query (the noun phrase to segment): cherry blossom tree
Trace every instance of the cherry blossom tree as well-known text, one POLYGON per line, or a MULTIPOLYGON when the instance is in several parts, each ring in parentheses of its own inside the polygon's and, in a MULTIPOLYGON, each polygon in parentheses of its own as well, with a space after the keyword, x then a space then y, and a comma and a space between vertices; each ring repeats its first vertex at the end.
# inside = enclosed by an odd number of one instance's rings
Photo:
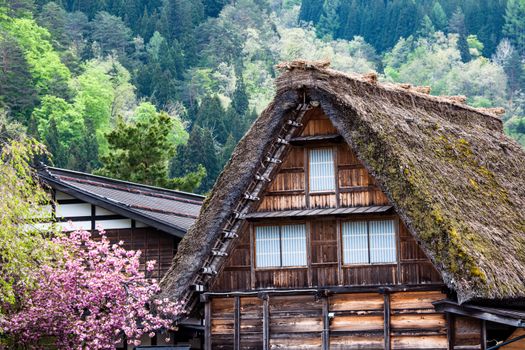
MULTIPOLYGON (((0 329, 19 346, 26 348, 37 349, 49 342, 60 349, 113 349, 124 335, 129 343, 139 346, 142 335, 154 336, 156 331, 169 330, 172 325, 172 321, 181 311, 180 305, 165 299, 155 299, 155 295, 160 291, 156 281, 147 279, 144 272, 139 269, 140 251, 128 251, 122 247, 123 241, 112 245, 102 231, 100 239, 91 237, 91 233, 84 231, 77 231, 53 239, 61 249, 60 254, 63 260, 43 265, 36 272, 37 284, 20 303, 17 310, 13 310, 0 320, 0 329)), ((150 260, 146 265, 146 270, 152 270, 155 262, 150 260)))

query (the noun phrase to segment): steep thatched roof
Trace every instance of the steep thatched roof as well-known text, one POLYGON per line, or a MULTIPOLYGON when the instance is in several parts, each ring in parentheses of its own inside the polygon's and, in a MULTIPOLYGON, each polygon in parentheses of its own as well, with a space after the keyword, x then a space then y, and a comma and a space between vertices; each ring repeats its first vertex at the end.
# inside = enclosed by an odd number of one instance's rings
POLYGON ((281 66, 285 71, 277 80, 277 92, 275 98, 240 142, 204 205, 199 218, 182 241, 170 272, 162 282, 163 294, 177 299, 187 291, 193 277, 211 251, 213 244, 220 233, 225 221, 254 175, 255 170, 288 114, 303 98, 299 91, 304 91, 309 99, 318 101, 339 132, 352 147, 386 194, 409 229, 439 270, 448 286, 456 291, 460 302, 474 299, 525 298, 525 151, 514 141, 503 135, 501 121, 488 110, 480 111, 462 104, 461 99, 431 96, 409 86, 380 84, 374 76, 354 77, 308 62, 292 62, 281 66))

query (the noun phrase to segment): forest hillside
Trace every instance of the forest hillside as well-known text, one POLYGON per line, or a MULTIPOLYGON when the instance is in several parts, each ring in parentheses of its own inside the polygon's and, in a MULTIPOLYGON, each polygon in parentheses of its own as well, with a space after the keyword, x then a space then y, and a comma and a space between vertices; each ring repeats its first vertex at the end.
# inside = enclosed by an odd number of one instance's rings
POLYGON ((467 95, 467 103, 476 107, 504 107, 507 113, 503 117, 506 132, 525 146, 525 0, 231 0, 0 0, 0 138, 5 139, 21 134, 33 136, 45 144, 52 156, 48 161, 56 166, 150 184, 204 193, 209 190, 238 141, 252 122, 273 96, 273 81, 278 73, 274 67, 278 62, 300 58, 331 60, 333 68, 346 72, 365 73, 376 70, 382 80, 432 86, 432 95, 467 95))

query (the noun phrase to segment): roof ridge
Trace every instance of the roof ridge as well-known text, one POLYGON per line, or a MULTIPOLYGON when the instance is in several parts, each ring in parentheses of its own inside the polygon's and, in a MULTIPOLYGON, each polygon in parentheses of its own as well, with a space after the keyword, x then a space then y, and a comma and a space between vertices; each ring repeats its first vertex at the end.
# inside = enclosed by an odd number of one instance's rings
MULTIPOLYGON (((54 177, 58 176, 49 172, 53 170, 68 173, 76 174, 88 177, 120 183, 149 189, 173 193, 174 194, 184 195, 192 197, 196 197, 203 200, 205 199, 205 196, 198 194, 190 192, 183 191, 170 189, 161 187, 148 185, 124 180, 117 179, 99 175, 96 175, 84 172, 62 168, 55 167, 44 165, 42 170, 46 171, 49 174, 54 177)), ((201 205, 202 203, 200 202, 197 204, 201 205)))
MULTIPOLYGON (((327 73, 368 84, 374 85, 387 91, 391 89, 426 99, 430 101, 444 103, 465 109, 469 111, 474 111, 484 116, 490 117, 497 120, 502 123, 500 115, 505 113, 505 109, 501 107, 481 108, 474 107, 466 104, 466 96, 456 96, 434 95, 430 94, 431 86, 411 86, 413 84, 388 82, 382 82, 378 80, 378 73, 374 71, 362 74, 343 72, 330 68, 331 63, 330 60, 319 60, 315 61, 305 60, 292 60, 294 61, 282 62, 274 66, 279 70, 285 72, 290 72, 294 70, 314 71, 322 73, 327 73)), ((283 75, 276 79, 280 79, 283 75)))
POLYGON ((195 200, 191 200, 177 197, 160 194, 157 194, 136 189, 128 188, 121 186, 113 185, 109 184, 105 184, 89 180, 75 178, 66 176, 62 176, 58 175, 57 177, 61 179, 65 179, 70 181, 95 185, 99 187, 121 190, 126 192, 148 196, 158 198, 168 199, 176 201, 190 204, 201 205, 201 202, 195 200))

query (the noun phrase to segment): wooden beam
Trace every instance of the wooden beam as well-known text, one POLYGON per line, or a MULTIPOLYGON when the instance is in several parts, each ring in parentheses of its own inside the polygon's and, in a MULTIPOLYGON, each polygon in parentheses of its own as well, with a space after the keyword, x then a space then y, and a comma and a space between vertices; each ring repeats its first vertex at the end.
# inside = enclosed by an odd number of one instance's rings
POLYGON ((306 239, 306 244, 307 250, 306 248, 307 262, 307 282, 309 287, 312 287, 313 274, 312 267, 312 258, 311 231, 311 222, 307 220, 305 227, 306 233, 305 231, 306 239))
MULTIPOLYGON (((322 293, 325 291, 330 294, 338 294, 343 293, 345 294, 360 293, 410 292, 421 291, 442 291, 444 286, 441 284, 429 284, 427 285, 416 285, 412 286, 408 285, 393 285, 388 287, 358 286, 350 286, 314 288, 292 289, 269 289, 264 291, 264 294, 279 296, 287 296, 311 294, 312 295, 322 293)), ((240 296, 256 296, 261 294, 261 291, 253 291, 225 292, 208 292, 204 295, 210 296, 231 297, 239 295, 240 296)))
POLYGON ((341 221, 340 219, 336 219, 337 251, 337 259, 338 269, 337 273, 338 283, 339 287, 344 285, 344 278, 342 266, 343 264, 343 254, 341 225, 341 221))
POLYGON ((270 319, 269 310, 269 295, 267 294, 263 294, 262 299, 263 297, 263 350, 269 350, 269 346, 270 344, 269 340, 270 336, 269 317, 270 319))
POLYGON ((386 350, 390 350, 391 348, 391 328, 390 321, 391 317, 390 304, 390 294, 385 292, 384 297, 384 349, 386 350))
POLYGON ((449 349, 454 349, 455 343, 455 316, 452 314, 447 312, 446 315, 447 331, 447 335, 448 345, 449 349))
POLYGON ((205 332, 204 336, 205 350, 212 350, 211 327, 211 306, 212 300, 208 300, 205 304, 205 332))
POLYGON ((482 320, 481 323, 481 338, 480 343, 481 341, 480 348, 482 350, 486 350, 487 348, 487 333, 486 320, 482 320))
POLYGON ((240 297, 236 295, 234 302, 234 350, 240 350, 240 328, 241 330, 240 324, 241 320, 240 307, 240 297))
POLYGON ((322 342, 322 349, 325 350, 329 350, 330 348, 330 331, 329 333, 330 326, 329 307, 329 303, 328 296, 323 296, 323 321, 322 342))
POLYGON ((248 232, 250 236, 250 283, 251 289, 255 289, 256 285, 255 263, 255 238, 254 225, 250 224, 248 232))
POLYGON ((335 180, 335 189, 336 203, 336 207, 339 208, 340 206, 340 197, 339 176, 339 169, 338 165, 339 161, 338 147, 332 147, 333 160, 335 180))

